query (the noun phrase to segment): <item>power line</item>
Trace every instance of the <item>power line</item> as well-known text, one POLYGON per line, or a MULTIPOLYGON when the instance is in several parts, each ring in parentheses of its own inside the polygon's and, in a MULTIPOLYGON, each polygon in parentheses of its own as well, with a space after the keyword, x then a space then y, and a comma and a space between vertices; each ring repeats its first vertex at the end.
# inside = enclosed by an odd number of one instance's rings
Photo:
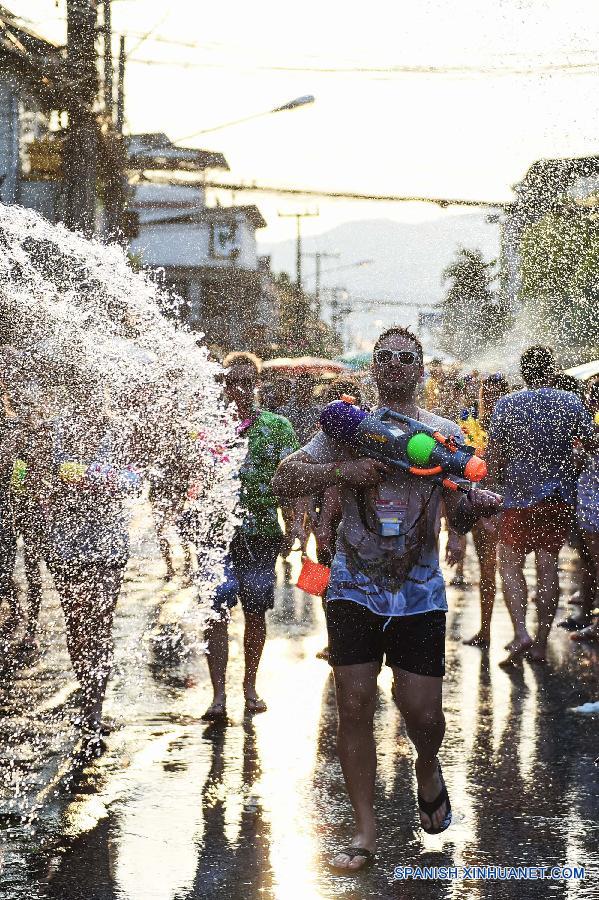
POLYGON ((235 192, 254 192, 286 196, 323 198, 347 200, 390 202, 415 202, 435 204, 443 208, 450 206, 462 206, 466 207, 506 209, 511 206, 511 201, 500 202, 483 200, 470 200, 466 199, 374 194, 346 191, 333 191, 305 188, 295 188, 253 184, 249 185, 210 181, 203 182, 205 187, 215 189, 231 190, 235 192))
POLYGON ((170 8, 148 31, 140 36, 137 42, 129 52, 133 53, 146 41, 151 38, 153 34, 169 17, 171 13, 170 8))
MULTIPOLYGON (((428 65, 424 64, 375 66, 367 65, 267 65, 216 63, 179 60, 132 59, 128 62, 146 65, 163 65, 187 68, 250 68, 266 71, 299 72, 329 74, 369 74, 380 75, 407 74, 502 75, 531 75, 558 72, 582 73, 596 71, 599 67, 599 59, 588 62, 540 63, 517 65, 428 65)), ((156 22, 147 33, 127 31, 131 36, 141 38, 130 52, 134 52, 144 41, 160 43, 197 50, 209 50, 215 47, 236 49, 236 45, 226 44, 222 42, 197 42, 165 37, 153 34, 166 20, 172 14, 170 10, 156 22)), ((14 19, 35 27, 45 24, 45 21, 34 20, 15 14, 14 19)), ((573 53, 584 54, 595 52, 581 47, 573 53)), ((516 52, 501 54, 502 58, 518 56, 516 52)), ((55 21, 65 21, 65 17, 56 15, 55 21)))
POLYGON ((599 70, 599 61, 575 63, 550 63, 542 65, 526 66, 471 66, 395 65, 382 67, 360 66, 349 67, 269 65, 257 64, 250 61, 246 63, 234 61, 228 62, 199 62, 195 61, 144 59, 129 59, 130 63, 142 65, 170 66, 182 68, 215 69, 231 69, 273 72, 344 75, 374 75, 379 78, 414 74, 468 76, 531 76, 555 73, 582 74, 592 73, 599 70))

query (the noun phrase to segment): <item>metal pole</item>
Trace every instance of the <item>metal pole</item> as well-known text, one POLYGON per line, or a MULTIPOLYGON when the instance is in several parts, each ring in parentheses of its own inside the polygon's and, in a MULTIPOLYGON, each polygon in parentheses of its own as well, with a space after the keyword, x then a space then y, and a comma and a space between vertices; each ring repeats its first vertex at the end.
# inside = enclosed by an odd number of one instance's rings
POLYGON ((320 300, 321 278, 321 264, 322 254, 318 252, 315 255, 316 272, 315 283, 315 293, 316 311, 317 317, 320 317, 320 300))
POLYGON ((296 279, 295 294, 296 292, 294 339, 295 343, 298 348, 306 344, 306 329, 308 318, 308 312, 306 298, 302 290, 302 276, 301 263, 302 259, 301 242, 301 219, 305 217, 314 217, 319 215, 318 211, 313 212, 306 212, 287 214, 283 213, 279 213, 279 217, 296 218, 297 235, 296 242, 296 279))
POLYGON ((116 126, 116 132, 122 136, 124 128, 125 96, 124 82, 125 76, 126 49, 125 36, 121 34, 120 39, 119 55, 118 72, 117 103, 116 126))
POLYGON ((296 251, 296 284, 298 291, 301 291, 302 280, 301 261, 302 263, 301 242, 301 220, 302 214, 296 214, 297 228, 296 251))
POLYGON ((126 150, 123 138, 124 118, 124 79, 126 58, 125 53, 125 37, 121 35, 119 45, 117 92, 114 153, 113 167, 106 177, 106 229, 108 239, 125 244, 126 240, 124 233, 124 213, 127 202, 126 150))
POLYGON ((111 6, 111 0, 103 0, 103 25, 104 47, 104 104, 106 113, 111 122, 113 119, 113 70, 112 47, 111 6))
POLYGON ((321 289, 322 259, 335 258, 339 258, 340 254, 338 253, 331 253, 323 251, 318 251, 314 253, 302 254, 305 256, 313 257, 315 260, 315 313, 317 318, 320 318, 321 312, 321 289))

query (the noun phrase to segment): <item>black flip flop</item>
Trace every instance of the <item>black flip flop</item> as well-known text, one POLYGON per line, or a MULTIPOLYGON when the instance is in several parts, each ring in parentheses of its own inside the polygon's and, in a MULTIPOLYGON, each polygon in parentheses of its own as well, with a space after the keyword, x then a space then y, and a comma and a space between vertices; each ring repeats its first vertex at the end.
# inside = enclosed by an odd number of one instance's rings
POLYGON ((421 826, 426 833, 433 835, 440 834, 448 828, 452 820, 451 806, 440 763, 438 769, 442 785, 442 789, 436 799, 430 802, 425 800, 418 791, 418 804, 420 810, 432 819, 432 815, 445 803, 447 804, 447 812, 444 820, 441 826, 437 828, 427 828, 423 825, 421 826))
POLYGON ((557 626, 571 632, 576 632, 581 630, 591 624, 590 618, 582 620, 578 617, 568 616, 567 618, 563 619, 557 623, 557 626))
POLYGON ((365 848, 355 847, 348 847, 339 851, 334 855, 347 855, 352 860, 356 857, 363 857, 367 861, 359 869, 355 869, 345 866, 339 866, 332 863, 329 864, 331 868, 338 872, 348 873, 352 874, 360 872, 370 867, 374 864, 376 857, 374 853, 365 848))
POLYGON ((216 704, 212 704, 204 713, 200 718, 204 721, 219 721, 227 719, 226 705, 221 703, 216 704))

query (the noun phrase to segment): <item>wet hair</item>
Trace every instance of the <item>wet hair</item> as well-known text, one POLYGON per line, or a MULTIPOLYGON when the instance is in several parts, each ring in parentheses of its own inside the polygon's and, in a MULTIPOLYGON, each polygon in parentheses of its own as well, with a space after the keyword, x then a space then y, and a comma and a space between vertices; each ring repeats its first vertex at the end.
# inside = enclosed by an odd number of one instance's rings
POLYGON ((235 351, 226 355, 222 363, 223 367, 227 369, 235 366, 250 365, 256 370, 256 376, 260 374, 262 367, 262 361, 253 353, 245 351, 235 351))
POLYGON ((559 373, 553 378, 552 387, 557 389, 574 393, 582 399, 584 399, 585 393, 585 385, 573 376, 563 373, 559 373))
POLYGON ((400 326, 394 326, 389 328, 379 335, 373 349, 373 355, 380 348, 382 343, 388 338, 394 336, 401 336, 411 341, 414 345, 418 353, 421 364, 423 360, 423 347, 419 339, 409 328, 400 326))
POLYGON ((555 375, 555 362, 553 350, 549 347, 537 345, 529 348, 522 354, 520 362, 520 370, 525 383, 527 386, 534 383, 552 385, 555 375))
POLYGON ((353 379, 343 376, 339 376, 332 381, 324 390, 322 396, 322 401, 327 404, 336 400, 340 399, 343 394, 349 395, 355 397, 357 405, 360 405, 362 398, 359 384, 353 379))

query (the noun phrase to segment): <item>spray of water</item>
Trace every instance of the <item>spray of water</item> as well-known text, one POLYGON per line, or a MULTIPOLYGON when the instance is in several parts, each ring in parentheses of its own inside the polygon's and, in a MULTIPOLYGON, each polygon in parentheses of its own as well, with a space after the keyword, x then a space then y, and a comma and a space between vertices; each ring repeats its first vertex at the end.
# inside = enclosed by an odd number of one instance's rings
MULTIPOLYGON (((34 406, 52 415, 81 405, 82 393, 90 401, 90 391, 107 402, 123 430, 143 427, 145 466, 159 465, 166 454, 179 451, 196 470, 204 485, 198 524, 203 523, 206 533, 217 519, 223 530, 222 541, 211 541, 212 547, 226 543, 232 533, 237 492, 237 471, 245 450, 236 437, 233 417, 222 405, 219 366, 197 342, 201 335, 175 326, 160 311, 172 301, 145 273, 134 273, 123 250, 117 245, 106 246, 44 220, 35 213, 19 208, 0 206, 0 360, 5 382, 16 408, 34 406)), ((207 570, 217 561, 207 546, 207 570)), ((174 483, 172 492, 182 488, 174 483)))
MULTIPOLYGON (((221 369, 201 343, 201 335, 174 325, 161 311, 173 301, 147 274, 134 272, 123 250, 116 245, 106 246, 50 223, 28 210, 0 205, 0 378, 17 415, 46 423, 46 431, 54 430, 57 422, 93 422, 96 415, 107 415, 111 430, 118 438, 121 471, 117 474, 100 464, 86 479, 116 478, 114 504, 122 503, 122 487, 137 474, 158 479, 162 501, 181 505, 190 481, 196 486, 187 502, 187 534, 199 547, 196 577, 199 599, 196 629, 209 617, 210 601, 223 573, 223 557, 237 521, 238 474, 246 449, 236 433, 236 420, 222 403, 221 369)), ((76 479, 78 474, 71 463, 65 477, 76 479)), ((14 780, 12 787, 25 794, 26 786, 14 780)))

